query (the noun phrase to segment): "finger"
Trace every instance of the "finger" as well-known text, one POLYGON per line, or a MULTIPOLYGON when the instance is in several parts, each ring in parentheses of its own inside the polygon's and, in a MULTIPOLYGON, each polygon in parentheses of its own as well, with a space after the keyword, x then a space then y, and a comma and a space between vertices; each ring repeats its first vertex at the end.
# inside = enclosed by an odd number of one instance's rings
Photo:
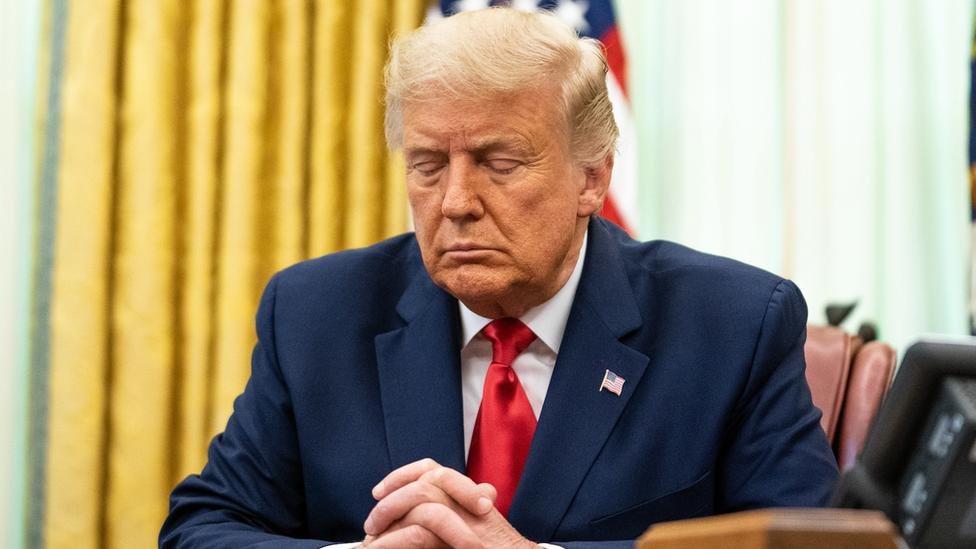
POLYGON ((494 503, 497 499, 498 494, 496 488, 492 485, 488 483, 482 483, 478 485, 486 497, 487 497, 494 503))
POLYGON ((413 508, 426 503, 435 503, 452 507, 458 505, 442 489, 428 482, 419 479, 404 486, 383 497, 370 512, 364 524, 364 529, 367 534, 377 535, 388 529, 393 522, 403 519, 413 508))
POLYGON ((430 532, 418 525, 412 525, 386 533, 373 539, 368 546, 364 546, 365 549, 437 549, 441 548, 450 549, 445 543, 430 532))
MULTIPOLYGON (((489 484, 477 485, 471 479, 452 469, 438 466, 421 475, 420 478, 385 495, 371 511, 364 523, 365 533, 376 535, 386 530, 391 523, 400 519, 416 506, 425 503, 438 503, 446 506, 463 508, 477 517, 492 511, 496 491, 489 484)), ((411 476, 421 467, 413 467, 405 477, 411 476)))
POLYGON ((455 501, 471 513, 475 515, 483 515, 491 511, 498 493, 493 486, 487 483, 477 484, 470 478, 450 468, 440 467, 424 473, 419 480, 423 482, 427 482, 437 487, 443 491, 455 501))
POLYGON ((379 500, 391 493, 408 484, 417 480, 425 473, 436 468, 441 467, 437 462, 430 458, 426 458, 403 466, 391 472, 378 484, 372 490, 372 494, 375 499, 379 500))
POLYGON ((457 549, 480 549, 483 545, 468 523, 450 507, 434 503, 425 503, 412 508, 394 527, 378 536, 370 543, 370 549, 402 548, 423 549, 446 547, 457 549))
POLYGON ((393 522, 400 520, 415 507, 427 503, 436 503, 447 507, 457 512, 463 510, 472 515, 481 516, 491 511, 496 492, 490 484, 478 485, 463 475, 451 469, 440 467, 426 473, 417 480, 385 496, 373 508, 364 523, 364 529, 367 534, 377 535, 388 529, 393 522))
POLYGON ((376 535, 387 529, 392 522, 400 519, 414 507, 424 502, 433 502, 451 506, 459 505, 473 515, 480 516, 492 511, 497 492, 490 484, 476 485, 471 479, 452 469, 440 466, 432 460, 422 460, 404 466, 389 474, 374 492, 383 494, 363 524, 366 533, 376 535), (399 485, 409 479, 415 479, 404 485, 399 485))

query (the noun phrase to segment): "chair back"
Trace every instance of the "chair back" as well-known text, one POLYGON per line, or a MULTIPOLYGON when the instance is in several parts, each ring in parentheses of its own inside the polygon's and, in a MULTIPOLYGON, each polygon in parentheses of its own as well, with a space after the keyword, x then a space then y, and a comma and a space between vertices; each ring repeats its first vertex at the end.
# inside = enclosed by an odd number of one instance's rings
POLYGON ((895 371, 896 354, 892 346, 876 341, 864 344, 859 336, 850 334, 838 327, 810 325, 807 330, 807 339, 804 348, 807 365, 806 376, 815 405, 823 412, 821 424, 830 442, 841 471, 852 467, 861 450, 869 428, 889 387, 895 371))

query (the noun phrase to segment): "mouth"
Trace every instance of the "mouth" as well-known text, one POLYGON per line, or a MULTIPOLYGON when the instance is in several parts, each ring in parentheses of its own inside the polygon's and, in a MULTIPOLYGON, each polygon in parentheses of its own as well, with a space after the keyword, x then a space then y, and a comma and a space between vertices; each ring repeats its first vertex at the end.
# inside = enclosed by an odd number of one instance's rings
POLYGON ((483 259, 496 250, 473 244, 458 244, 450 247, 445 250, 444 255, 456 261, 473 261, 483 259))
POLYGON ((451 252, 462 252, 469 251, 487 249, 481 246, 474 244, 457 244, 449 247, 446 251, 451 252))

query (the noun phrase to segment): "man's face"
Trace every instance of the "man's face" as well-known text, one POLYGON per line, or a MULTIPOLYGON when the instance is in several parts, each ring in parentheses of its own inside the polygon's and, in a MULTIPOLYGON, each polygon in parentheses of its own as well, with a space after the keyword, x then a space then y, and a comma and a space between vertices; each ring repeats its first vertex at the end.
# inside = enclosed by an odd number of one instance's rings
POLYGON ((577 260, 588 216, 599 209, 608 186, 612 157, 603 169, 584 170, 571 161, 565 119, 558 109, 555 90, 544 87, 490 101, 456 101, 411 103, 404 107, 404 147, 408 195, 425 266, 435 282, 483 317, 519 316, 553 296, 568 281, 577 260))

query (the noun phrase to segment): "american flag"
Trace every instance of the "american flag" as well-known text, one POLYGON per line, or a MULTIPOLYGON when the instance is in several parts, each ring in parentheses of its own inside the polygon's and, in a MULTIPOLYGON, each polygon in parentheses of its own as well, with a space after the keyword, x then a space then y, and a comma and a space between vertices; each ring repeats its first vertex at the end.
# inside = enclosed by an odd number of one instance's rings
POLYGON ((597 39, 604 45, 611 76, 608 80, 608 86, 620 135, 609 194, 604 204, 602 216, 619 225, 632 235, 636 235, 638 224, 636 133, 627 95, 626 60, 623 45, 618 32, 611 0, 440 0, 438 4, 432 4, 427 14, 428 21, 468 10, 484 9, 493 6, 502 5, 530 12, 542 10, 550 11, 567 23, 573 25, 580 35, 597 39))
POLYGON ((605 376, 601 385, 600 391, 605 388, 618 395, 621 394, 622 387, 625 381, 624 378, 620 377, 608 370, 606 370, 605 376))

